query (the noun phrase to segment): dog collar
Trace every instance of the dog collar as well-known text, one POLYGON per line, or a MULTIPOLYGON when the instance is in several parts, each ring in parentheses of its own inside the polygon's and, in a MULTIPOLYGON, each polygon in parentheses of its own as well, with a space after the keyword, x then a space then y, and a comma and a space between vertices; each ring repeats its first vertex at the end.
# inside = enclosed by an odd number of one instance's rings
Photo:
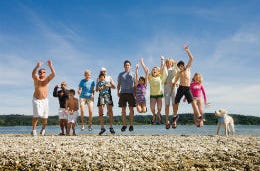
POLYGON ((219 117, 218 120, 219 123, 223 123, 224 121, 224 117, 219 117))

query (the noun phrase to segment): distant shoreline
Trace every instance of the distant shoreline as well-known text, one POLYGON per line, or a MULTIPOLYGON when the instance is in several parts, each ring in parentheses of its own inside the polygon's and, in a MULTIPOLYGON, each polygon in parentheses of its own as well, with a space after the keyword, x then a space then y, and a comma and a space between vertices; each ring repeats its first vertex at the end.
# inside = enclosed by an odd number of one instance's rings
MULTIPOLYGON (((0 115, 0 126, 30 126, 31 124, 32 116, 28 115, 14 114, 10 114, 12 115, 0 115)), ((260 125, 260 117, 252 116, 239 115, 235 114, 230 114, 233 118, 236 125, 260 125)), ((144 115, 136 114, 134 117, 134 125, 150 125, 151 123, 152 115, 144 115)), ((193 114, 180 114, 180 119, 179 117, 178 124, 181 125, 193 125, 194 123, 193 118, 193 114)), ((217 121, 217 119, 214 113, 205 113, 204 115, 206 120, 205 125, 216 125, 217 121)), ((58 125, 59 121, 58 116, 49 116, 48 121, 48 125, 58 125)), ((121 116, 114 116, 114 125, 122 125, 121 120, 121 116)), ((93 117, 93 125, 99 125, 99 121, 97 116, 93 117)), ((162 119, 161 124, 165 124, 165 115, 162 115, 162 119)), ((105 116, 105 123, 108 123, 108 118, 109 117, 105 116)), ((88 118, 89 117, 85 117, 85 122, 87 122, 88 118)), ((172 114, 168 117, 172 120, 172 114)), ((39 124, 41 124, 41 120, 40 119, 39 124)), ((128 120, 128 115, 127 118, 128 120)))

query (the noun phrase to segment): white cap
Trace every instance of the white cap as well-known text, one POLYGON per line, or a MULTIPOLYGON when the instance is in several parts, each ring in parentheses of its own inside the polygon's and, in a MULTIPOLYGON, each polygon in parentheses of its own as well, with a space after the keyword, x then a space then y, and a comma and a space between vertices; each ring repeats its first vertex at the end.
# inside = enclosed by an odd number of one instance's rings
POLYGON ((106 68, 102 67, 100 71, 106 71, 106 68))

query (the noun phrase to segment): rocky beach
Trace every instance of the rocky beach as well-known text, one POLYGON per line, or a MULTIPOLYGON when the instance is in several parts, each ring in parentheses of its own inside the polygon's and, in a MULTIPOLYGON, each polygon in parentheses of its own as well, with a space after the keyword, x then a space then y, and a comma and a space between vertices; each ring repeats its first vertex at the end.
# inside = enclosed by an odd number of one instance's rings
POLYGON ((260 170, 260 136, 250 136, 240 135, 225 137, 227 136, 199 135, 109 135, 101 136, 93 135, 67 136, 59 136, 53 135, 32 137, 29 135, 0 135, 0 170, 195 170, 260 170))

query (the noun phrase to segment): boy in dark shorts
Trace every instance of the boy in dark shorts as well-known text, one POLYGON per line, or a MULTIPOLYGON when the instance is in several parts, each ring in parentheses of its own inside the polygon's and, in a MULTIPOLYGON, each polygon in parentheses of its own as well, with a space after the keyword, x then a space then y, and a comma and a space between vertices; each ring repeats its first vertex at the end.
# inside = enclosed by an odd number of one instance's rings
POLYGON ((179 117, 179 115, 177 114, 180 101, 183 96, 185 96, 186 99, 189 104, 191 103, 194 113, 194 118, 195 124, 199 127, 203 126, 203 121, 200 113, 196 105, 190 90, 190 69, 193 61, 193 57, 187 45, 184 45, 184 49, 187 53, 189 58, 188 65, 187 63, 186 67, 183 61, 179 61, 177 65, 179 69, 179 70, 176 76, 173 84, 175 85, 180 78, 180 82, 175 99, 175 102, 173 108, 174 117, 173 115, 172 129, 173 128, 175 129, 177 126, 177 121, 179 117))

